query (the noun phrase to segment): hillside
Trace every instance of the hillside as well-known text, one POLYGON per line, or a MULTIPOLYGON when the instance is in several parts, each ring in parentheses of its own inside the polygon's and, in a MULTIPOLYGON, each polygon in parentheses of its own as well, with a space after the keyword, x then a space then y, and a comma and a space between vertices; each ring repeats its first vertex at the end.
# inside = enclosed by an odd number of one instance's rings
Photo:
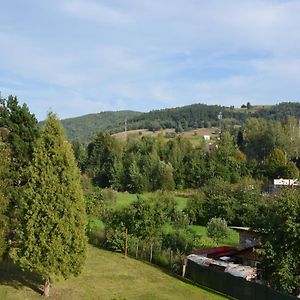
POLYGON ((215 105, 195 104, 181 107, 150 111, 149 113, 141 114, 133 118, 128 121, 128 129, 137 129, 142 128, 150 130, 157 130, 167 128, 175 128, 179 131, 190 129, 215 127, 219 126, 219 120, 218 115, 222 112, 222 123, 226 125, 242 125, 247 118, 251 117, 262 118, 270 120, 283 121, 289 116, 294 116, 300 119, 300 103, 296 102, 290 102, 288 103, 282 103, 272 106, 253 106, 249 109, 244 109, 215 105))
MULTIPOLYGON (((86 264, 81 275, 76 278, 71 278, 66 281, 55 282, 50 292, 50 299, 81 299, 126 300, 169 299, 176 300, 187 299, 194 300, 224 299, 226 298, 183 282, 167 274, 155 267, 130 258, 125 259, 122 254, 114 253, 89 246, 86 264)), ((38 291, 39 286, 33 281, 34 277, 12 267, 8 270, 2 267, 0 270, 0 299, 14 300, 23 299, 40 299, 41 297, 38 291)))
MULTIPOLYGON (((77 139, 83 142, 88 142, 94 134, 100 131, 108 130, 115 127, 120 125, 121 123, 124 124, 124 120, 133 118, 141 114, 140 112, 126 110, 122 111, 108 111, 80 116, 78 117, 65 119, 61 120, 62 123, 66 131, 68 141, 77 139)), ((40 125, 44 124, 40 121, 40 125)))
POLYGON ((222 112, 222 124, 229 125, 242 125, 248 117, 253 117, 262 118, 270 120, 284 121, 289 116, 294 116, 300 119, 300 103, 294 102, 282 103, 271 106, 254 106, 249 109, 243 109, 216 105, 196 104, 180 107, 157 110, 154 110, 147 113, 143 113, 132 111, 117 111, 103 112, 94 114, 90 114, 78 117, 62 120, 62 123, 67 133, 67 139, 72 140, 77 139, 83 142, 88 142, 94 134, 100 131, 108 130, 112 133, 117 133, 124 130, 124 120, 127 119, 127 126, 128 130, 146 129, 150 131, 157 131, 163 129, 175 128, 179 132, 191 129, 218 127, 219 123, 218 114, 222 112))

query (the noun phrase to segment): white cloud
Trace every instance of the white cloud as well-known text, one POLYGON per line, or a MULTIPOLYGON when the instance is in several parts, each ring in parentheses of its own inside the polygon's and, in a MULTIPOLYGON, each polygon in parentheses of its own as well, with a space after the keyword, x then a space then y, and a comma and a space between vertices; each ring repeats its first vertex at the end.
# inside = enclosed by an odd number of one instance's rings
POLYGON ((151 1, 125 0, 105 2, 98 0, 55 0, 39 2, 29 0, 26 19, 11 18, 12 12, 16 13, 19 7, 11 0, 11 12, 0 11, 0 88, 4 91, 10 91, 23 97, 37 114, 43 116, 48 104, 63 117, 107 109, 129 109, 144 110, 188 104, 197 101, 230 105, 244 102, 244 99, 273 102, 279 99, 294 100, 300 93, 298 81, 300 74, 300 1, 260 0, 213 0, 209 1, 193 0, 184 1, 178 0, 151 1), (39 13, 37 22, 32 14, 32 7, 39 13), (53 19, 53 25, 40 21, 44 19, 53 19), (44 10, 38 5, 43 5, 44 10))

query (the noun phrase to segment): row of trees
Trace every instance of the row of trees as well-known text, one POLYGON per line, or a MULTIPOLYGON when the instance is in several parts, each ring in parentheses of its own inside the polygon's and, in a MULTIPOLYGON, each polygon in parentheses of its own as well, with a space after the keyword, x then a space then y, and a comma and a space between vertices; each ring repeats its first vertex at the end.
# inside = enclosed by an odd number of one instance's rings
POLYGON ((44 295, 49 295, 50 279, 52 275, 61 275, 66 278, 72 274, 76 275, 80 272, 85 258, 86 244, 85 229, 86 225, 85 206, 83 195, 80 184, 80 173, 76 163, 71 145, 65 141, 63 129, 55 115, 50 114, 43 128, 39 130, 36 119, 30 112, 26 105, 20 106, 16 97, 11 96, 6 100, 1 100, 0 107, 0 126, 1 130, 0 149, 0 244, 2 257, 10 256, 22 268, 39 274, 45 281, 44 295))
POLYGON ((109 187, 121 191, 128 191, 136 193, 141 193, 145 191, 168 190, 187 188, 198 188, 204 185, 209 179, 218 177, 223 179, 227 182, 234 183, 246 176, 262 180, 266 182, 275 178, 298 178, 299 172, 296 163, 299 163, 300 136, 298 130, 296 119, 290 118, 286 125, 276 122, 259 119, 248 119, 244 127, 235 132, 223 131, 219 139, 212 150, 208 151, 204 141, 199 140, 199 145, 195 148, 190 141, 180 136, 167 140, 160 136, 156 137, 145 136, 141 138, 131 138, 126 142, 115 139, 107 133, 100 132, 87 147, 75 141, 73 147, 78 163, 82 170, 92 178, 95 184, 101 187, 109 187))

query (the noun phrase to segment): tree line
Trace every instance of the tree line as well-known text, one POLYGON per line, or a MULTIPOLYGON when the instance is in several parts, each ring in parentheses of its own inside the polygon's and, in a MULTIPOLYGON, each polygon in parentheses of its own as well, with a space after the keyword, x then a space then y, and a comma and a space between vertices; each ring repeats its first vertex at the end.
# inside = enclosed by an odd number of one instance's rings
POLYGON ((98 133, 90 144, 86 146, 77 141, 73 142, 74 153, 81 170, 91 178, 95 185, 103 188, 108 187, 120 191, 129 191, 135 193, 140 193, 148 191, 181 189, 202 187, 210 178, 221 178, 230 183, 235 183, 245 176, 260 180, 265 183, 271 182, 277 178, 297 178, 299 174, 299 168, 300 131, 296 118, 291 117, 284 123, 254 118, 248 119, 243 127, 237 128, 224 129, 209 151, 203 139, 199 136, 199 144, 195 147, 188 139, 181 136, 174 138, 166 139, 161 136, 155 137, 147 136, 131 138, 126 141, 119 140, 104 132, 98 133))

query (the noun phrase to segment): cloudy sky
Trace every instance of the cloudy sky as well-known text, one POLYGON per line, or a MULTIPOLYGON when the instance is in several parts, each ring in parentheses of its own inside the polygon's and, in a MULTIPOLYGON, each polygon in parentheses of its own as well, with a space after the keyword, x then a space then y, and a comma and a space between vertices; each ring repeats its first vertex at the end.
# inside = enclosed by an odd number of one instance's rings
POLYGON ((239 106, 248 101, 254 104, 266 104, 300 100, 300 1, 266 0, 183 0, 118 0, 103 1, 99 0, 0 0, 0 89, 4 97, 10 94, 18 95, 20 102, 25 102, 41 121, 51 109, 63 118, 107 110, 130 109, 140 111, 198 103, 232 105, 239 106))

